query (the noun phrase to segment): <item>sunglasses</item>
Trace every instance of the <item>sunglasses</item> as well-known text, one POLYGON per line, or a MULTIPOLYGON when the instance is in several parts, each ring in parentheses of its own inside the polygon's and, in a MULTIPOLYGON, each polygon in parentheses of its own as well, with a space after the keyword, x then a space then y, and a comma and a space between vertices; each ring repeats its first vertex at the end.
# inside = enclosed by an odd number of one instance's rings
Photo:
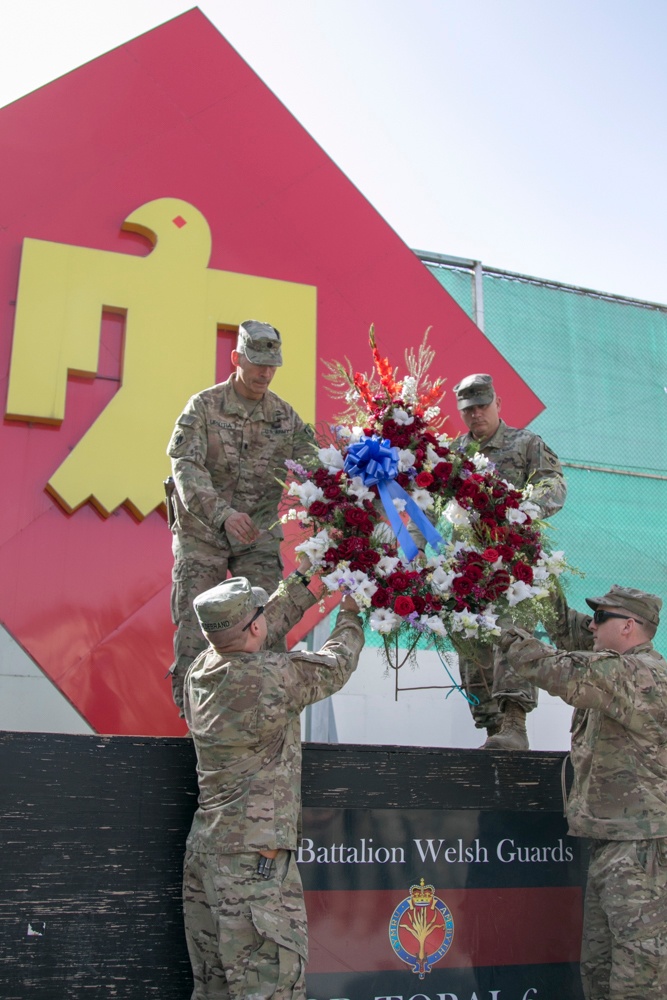
POLYGON ((593 621, 599 625, 612 618, 628 620, 632 620, 642 625, 642 622, 630 616, 614 613, 596 608, 593 615, 593 621))
POLYGON ((252 617, 246 625, 242 628, 241 632, 248 630, 253 622, 257 620, 264 612, 264 606, 259 606, 256 610, 252 617))

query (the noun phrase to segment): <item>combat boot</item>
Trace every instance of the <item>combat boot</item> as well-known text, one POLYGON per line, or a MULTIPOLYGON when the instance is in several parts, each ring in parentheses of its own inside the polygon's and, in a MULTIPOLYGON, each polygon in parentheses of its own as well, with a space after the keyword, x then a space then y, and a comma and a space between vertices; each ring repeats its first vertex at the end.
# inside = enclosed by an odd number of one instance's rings
POLYGON ((495 735, 490 736, 483 745, 484 749, 529 750, 529 745, 526 728, 526 712, 522 705, 515 701, 507 700, 504 705, 503 720, 499 732, 495 735))

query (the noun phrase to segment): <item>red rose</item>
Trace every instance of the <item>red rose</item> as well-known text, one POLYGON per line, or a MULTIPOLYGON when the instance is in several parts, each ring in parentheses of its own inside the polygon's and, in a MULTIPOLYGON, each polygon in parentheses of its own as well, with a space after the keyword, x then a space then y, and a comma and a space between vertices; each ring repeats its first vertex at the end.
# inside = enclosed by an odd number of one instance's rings
POLYGON ((404 489, 408 488, 410 484, 410 478, 408 474, 404 472, 397 473, 396 480, 397 484, 404 489))
POLYGON ((510 584, 510 577, 507 571, 500 569, 493 574, 486 587, 486 596, 491 601, 498 599, 507 589, 510 584))
POLYGON ((477 582, 483 577, 484 573, 482 567, 476 564, 472 564, 467 567, 464 572, 464 576, 472 582, 473 584, 477 582))
POLYGON ((404 617, 412 613, 415 609, 415 608, 412 598, 404 595, 401 595, 395 599, 394 610, 398 615, 404 617))
POLYGON ((426 608, 426 602, 424 598, 420 595, 415 594, 412 598, 414 605, 415 610, 420 614, 424 612, 426 608))
POLYGON ((488 496, 482 492, 478 492, 473 498, 473 504, 476 509, 480 510, 484 509, 489 506, 490 501, 488 496))
POLYGON ((380 560, 380 556, 374 549, 366 549, 356 554, 350 562, 350 568, 354 571, 359 570, 366 573, 380 560))
POLYGON ((492 563, 496 562, 500 556, 498 549, 490 547, 487 547, 480 557, 487 562, 492 563))
POLYGON ((370 535, 373 530, 373 525, 366 511, 355 506, 346 508, 344 516, 346 524, 355 527, 361 534, 370 535))
POLYGON ((452 590, 459 598, 468 595, 472 590, 474 585, 473 581, 466 576, 461 576, 454 579, 452 583, 452 590))
POLYGON ((318 500, 314 500, 310 505, 308 509, 308 514, 317 519, 324 519, 328 514, 330 509, 328 504, 318 500))
POLYGON ((338 549, 334 547, 330 547, 324 554, 324 559, 325 563, 334 565, 338 562, 341 557, 339 554, 338 549))
POLYGON ((371 606, 378 608, 385 608, 389 606, 391 599, 390 593, 385 589, 379 586, 371 598, 371 606))
POLYGON ((357 537, 346 537, 339 543, 338 548, 339 558, 344 559, 351 559, 356 553, 361 551, 366 547, 366 543, 365 539, 357 537))
POLYGON ((420 488, 428 488, 434 482, 434 478, 432 474, 426 471, 422 471, 415 477, 415 481, 416 485, 420 488))
POLYGON ((533 580, 533 569, 525 563, 520 561, 518 561, 513 564, 512 571, 515 577, 518 581, 522 581, 528 584, 532 584, 533 580))
POLYGON ((322 487, 326 483, 329 481, 330 477, 328 472, 326 469, 319 467, 314 473, 312 477, 313 482, 318 486, 322 487))
POLYGON ((507 514, 507 508, 505 504, 498 504, 495 509, 495 515, 498 520, 505 519, 507 514))
POLYGON ((404 591, 409 586, 410 578, 407 573, 400 571, 395 571, 388 577, 387 582, 394 591, 404 591))
POLYGON ((440 462, 433 468, 433 475, 437 478, 445 481, 448 480, 453 468, 452 463, 448 462, 440 462))
POLYGON ((505 562, 510 562, 514 559, 515 555, 514 549, 510 546, 506 544, 502 544, 497 547, 498 554, 502 557, 505 562))
POLYGON ((327 486, 323 488, 324 495, 326 499, 333 500, 338 499, 341 495, 341 490, 338 484, 334 483, 327 486))

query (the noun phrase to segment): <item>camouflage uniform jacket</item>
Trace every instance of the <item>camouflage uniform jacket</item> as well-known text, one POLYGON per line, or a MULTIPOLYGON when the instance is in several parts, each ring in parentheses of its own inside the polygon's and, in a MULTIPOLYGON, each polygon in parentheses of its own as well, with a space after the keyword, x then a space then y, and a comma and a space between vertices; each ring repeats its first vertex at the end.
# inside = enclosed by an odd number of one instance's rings
MULTIPOLYGON (((195 744, 198 762, 199 803, 188 840, 188 848, 206 852, 239 853, 273 848, 297 849, 301 798, 301 757, 300 714, 305 706, 329 696, 343 686, 356 666, 365 637, 358 614, 341 610, 331 636, 319 652, 280 653, 267 651, 221 654, 210 647, 193 662, 186 676, 184 706, 185 716, 195 744)), ((286 633, 316 599, 293 574, 288 579, 284 595, 279 587, 265 608, 269 631, 267 645, 286 633)))
POLYGON ((574 707, 571 733, 574 780, 566 810, 571 835, 608 840, 652 839, 667 836, 667 662, 648 641, 622 654, 608 650, 592 652, 593 635, 586 629, 591 617, 574 612, 562 600, 558 608, 558 625, 550 631, 564 651, 548 647, 521 630, 511 630, 518 637, 505 648, 511 669, 574 707))
POLYGON ((211 544, 221 543, 220 533, 226 519, 234 511, 248 513, 259 529, 273 525, 271 534, 278 540, 283 536, 279 525, 274 524, 283 488, 275 477, 286 478, 285 459, 300 461, 313 454, 311 431, 289 404, 269 390, 250 414, 235 392, 233 374, 228 380, 191 397, 178 419, 167 450, 172 462, 173 476, 176 486, 173 498, 176 517, 176 530, 211 544))
POLYGON ((479 449, 497 468, 500 475, 520 490, 530 481, 536 486, 532 499, 540 508, 543 517, 548 517, 559 511, 563 505, 566 497, 566 485, 559 458, 545 443, 541 437, 529 430, 509 427, 502 419, 496 432, 484 443, 476 442, 469 432, 456 439, 454 446, 466 447, 472 444, 479 444, 479 449))

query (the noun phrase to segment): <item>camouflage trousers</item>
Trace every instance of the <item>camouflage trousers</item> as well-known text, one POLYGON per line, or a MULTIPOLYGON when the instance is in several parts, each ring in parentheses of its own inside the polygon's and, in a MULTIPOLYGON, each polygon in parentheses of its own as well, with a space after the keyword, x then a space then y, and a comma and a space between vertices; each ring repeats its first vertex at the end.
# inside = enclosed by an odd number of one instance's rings
MULTIPOLYGON (((278 541, 270 537, 256 545, 245 547, 233 552, 225 543, 225 536, 221 534, 221 545, 213 545, 175 531, 172 544, 174 559, 172 575, 171 612, 176 631, 174 638, 174 662, 171 668, 173 699, 181 711, 183 704, 183 686, 186 672, 191 663, 208 645, 201 630, 193 608, 193 601, 197 595, 221 582, 229 576, 246 576, 253 586, 263 587, 270 595, 283 578, 283 568, 278 541)), ((277 651, 284 651, 285 647, 283 643, 277 651)))
POLYGON ((501 705, 505 699, 518 702, 528 713, 537 706, 537 692, 535 686, 527 680, 521 680, 513 672, 511 685, 507 679, 508 668, 506 659, 499 648, 495 645, 475 644, 474 652, 459 653, 459 666, 462 685, 468 696, 478 699, 478 703, 469 704, 470 710, 477 728, 497 729, 502 721, 501 705))
POLYGON ((667 838, 640 841, 594 841, 586 889, 581 965, 582 981, 586 1000, 664 1000, 667 995, 667 838))
POLYGON ((184 864, 183 901, 186 938, 194 977, 193 1000, 306 1000, 305 969, 307 958, 307 925, 302 885, 294 852, 278 851, 273 877, 266 879, 257 873, 258 853, 223 855, 187 850, 184 864))

